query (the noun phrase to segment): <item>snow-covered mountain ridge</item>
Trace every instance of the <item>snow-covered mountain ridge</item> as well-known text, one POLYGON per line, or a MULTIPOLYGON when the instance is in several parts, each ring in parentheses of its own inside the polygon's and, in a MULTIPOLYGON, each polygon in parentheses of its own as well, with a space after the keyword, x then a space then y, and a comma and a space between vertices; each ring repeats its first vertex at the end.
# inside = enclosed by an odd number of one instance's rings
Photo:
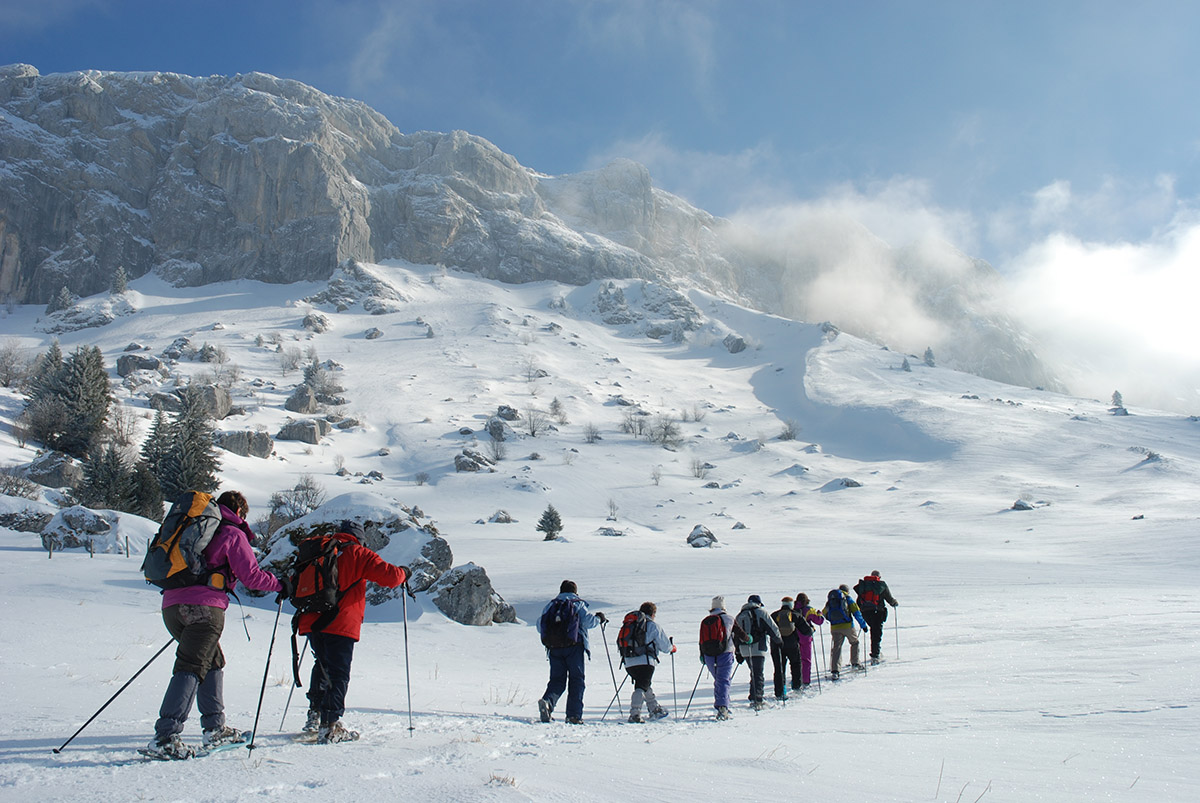
POLYGON ((605 278, 644 278, 681 290, 695 288, 793 318, 826 319, 867 338, 916 350, 932 344, 945 363, 1004 381, 1056 389, 1058 382, 999 301, 1003 289, 990 267, 949 249, 891 249, 865 230, 787 229, 767 235, 713 216, 654 186, 645 167, 627 160, 575 175, 547 176, 522 165, 487 141, 464 132, 405 134, 361 102, 328 96, 303 84, 258 73, 197 78, 166 73, 83 72, 42 76, 29 65, 0 66, 0 291, 16 302, 46 303, 64 288, 84 297, 109 288, 118 269, 135 278, 154 272, 178 285, 194 285, 245 278, 278 283, 327 279, 345 259, 374 262, 392 259, 445 266, 509 282, 552 280, 578 285, 605 278), (855 280, 869 282, 862 288, 835 277, 835 297, 871 296, 870 312, 824 311, 822 276, 863 261, 892 264, 902 286, 871 285, 871 269, 855 280), (926 320, 917 336, 897 322, 914 315, 926 320), (895 315, 878 313, 881 298, 894 306, 895 315))

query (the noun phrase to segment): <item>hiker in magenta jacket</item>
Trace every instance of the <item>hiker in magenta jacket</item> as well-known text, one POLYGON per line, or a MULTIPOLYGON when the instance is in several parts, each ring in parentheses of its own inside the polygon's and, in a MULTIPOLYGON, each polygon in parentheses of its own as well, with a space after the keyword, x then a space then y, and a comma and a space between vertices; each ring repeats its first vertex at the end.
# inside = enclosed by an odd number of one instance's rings
POLYGON ((253 535, 245 521, 249 506, 244 496, 236 491, 226 491, 217 500, 223 520, 203 554, 207 566, 213 573, 207 584, 163 591, 162 614, 166 627, 178 643, 172 678, 168 685, 155 726, 155 738, 147 749, 160 758, 185 759, 195 754, 195 748, 182 742, 180 736, 195 700, 200 711, 204 747, 245 741, 249 734, 226 726, 223 699, 223 671, 225 660, 219 644, 228 605, 228 592, 239 582, 253 590, 280 592, 283 588, 276 577, 260 569, 250 544, 253 535))
POLYGON ((797 626, 797 632, 800 647, 802 678, 802 685, 806 687, 811 683, 814 650, 813 646, 815 629, 823 625, 825 620, 821 613, 811 606, 810 598, 805 593, 799 593, 796 598, 795 609, 798 614, 809 627, 797 626))

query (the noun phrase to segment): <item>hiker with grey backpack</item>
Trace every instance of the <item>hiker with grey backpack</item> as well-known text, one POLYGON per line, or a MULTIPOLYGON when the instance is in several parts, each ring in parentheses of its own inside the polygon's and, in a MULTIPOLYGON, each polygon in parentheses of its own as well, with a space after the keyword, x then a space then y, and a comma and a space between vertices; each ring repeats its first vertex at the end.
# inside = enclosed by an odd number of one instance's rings
POLYGON ((748 663, 751 672, 750 697, 751 707, 756 711, 764 709, 765 663, 766 657, 770 652, 769 645, 778 645, 781 641, 779 628, 764 609, 760 595, 750 595, 734 620, 747 635, 748 640, 737 645, 738 654, 748 663))
POLYGON ((631 698, 628 723, 642 723, 641 708, 645 703, 650 721, 668 717, 668 712, 659 704, 651 686, 653 676, 661 655, 671 655, 676 649, 668 635, 655 621, 657 608, 654 602, 643 602, 638 610, 626 615, 617 638, 618 651, 621 655, 623 666, 635 686, 631 698))
POLYGON ((245 520, 249 504, 239 491, 227 491, 215 500, 201 492, 188 492, 174 502, 152 544, 142 568, 148 580, 162 588, 162 616, 167 629, 178 643, 172 677, 162 700, 153 739, 141 754, 161 760, 189 759, 202 751, 249 741, 250 734, 226 725, 223 696, 223 670, 226 664, 220 645, 229 595, 238 581, 252 590, 280 592, 285 588, 279 579, 260 569, 250 544, 254 536, 245 520), (181 734, 194 702, 200 710, 203 733, 202 750, 182 741, 181 734))

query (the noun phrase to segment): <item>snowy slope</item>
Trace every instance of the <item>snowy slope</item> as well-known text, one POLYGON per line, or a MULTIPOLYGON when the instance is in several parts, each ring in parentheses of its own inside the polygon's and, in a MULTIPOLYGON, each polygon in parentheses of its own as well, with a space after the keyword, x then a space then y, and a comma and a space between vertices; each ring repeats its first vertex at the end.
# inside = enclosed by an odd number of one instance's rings
MULTIPOLYGON (((277 633, 255 753, 230 752, 187 764, 144 764, 132 751, 148 740, 169 672, 169 655, 161 658, 61 754, 51 753, 166 642, 155 597, 140 580, 135 558, 68 552, 47 560, 35 535, 1 530, 0 684, 15 710, 0 725, 0 785, 13 800, 259 800, 317 793, 330 799, 533 800, 693 799, 722 788, 741 799, 1008 800, 1190 800, 1200 795, 1197 670, 1196 511, 1200 423, 1144 409, 1116 418, 1099 402, 1008 386, 910 360, 844 334, 747 310, 695 293, 703 324, 682 343, 640 337, 637 326, 602 324, 593 307, 598 286, 507 285, 417 266, 390 264, 370 268, 408 299, 390 316, 324 309, 333 326, 321 335, 299 328, 318 285, 271 286, 245 282, 181 291, 145 277, 128 297, 138 311, 101 328, 61 335, 63 350, 95 342, 110 366, 131 341, 160 350, 181 334, 225 348, 242 373, 235 399, 248 413, 222 428, 264 426, 273 434, 287 416, 281 405, 301 375, 282 373, 271 337, 341 364, 348 413, 365 423, 313 446, 279 441, 272 460, 223 455, 225 484, 248 493, 254 519, 272 494, 311 472, 332 496, 363 489, 425 510, 452 546, 456 562, 481 564, 523 623, 480 628, 457 626, 421 597, 407 608, 413 731, 408 731, 403 614, 399 601, 371 610, 356 657, 346 722, 365 733, 361 742, 329 748, 292 744, 305 704, 297 693, 282 734, 277 731, 290 688, 284 616, 277 633), (888 626, 881 668, 757 716, 745 706, 746 671, 734 678, 735 719, 713 723, 708 678, 702 679, 687 720, 630 726, 615 711, 599 721, 614 692, 602 640, 594 637, 584 727, 535 722, 547 667, 531 623, 564 576, 574 579, 593 607, 617 616, 649 598, 680 647, 674 668, 681 714, 697 675, 696 631, 711 596, 725 593, 731 607, 758 592, 774 610, 780 597, 804 591, 814 598, 879 568, 902 604, 888 626), (495 474, 455 474, 452 457, 465 446, 485 450, 484 422, 499 404, 546 409, 558 397, 570 422, 535 437, 516 435, 495 474), (649 412, 685 416, 682 445, 673 452, 621 432, 619 396, 649 412), (563 513, 565 541, 545 543, 533 527, 548 502, 563 513), (696 523, 714 530, 719 547, 692 550, 684 539, 696 523), (752 345, 736 355, 721 345, 731 331, 752 345), (789 419, 801 426, 794 442, 776 438, 789 419), (517 523, 479 524, 500 508, 517 523), (598 426, 603 439, 585 444, 586 424, 598 426), (693 462, 712 464, 705 478, 694 477, 693 462), (385 476, 367 488, 355 472, 385 476), (1019 497, 1035 509, 1009 510, 1019 497), (340 457, 351 476, 333 474, 340 457)), ((251 725, 276 611, 269 600, 245 600, 246 635, 234 614, 225 633, 228 714, 233 725, 251 725)), ((38 350, 49 341, 31 333, 38 309, 20 308, 0 320, 0 331, 38 350)), ((5 465, 30 461, 3 427, 0 450, 5 465)), ((654 678, 661 700, 672 704, 670 662, 654 678)), ((7 421, 21 406, 7 390, 0 400, 7 421)), ((212 367, 183 361, 172 370, 195 374, 212 367)))

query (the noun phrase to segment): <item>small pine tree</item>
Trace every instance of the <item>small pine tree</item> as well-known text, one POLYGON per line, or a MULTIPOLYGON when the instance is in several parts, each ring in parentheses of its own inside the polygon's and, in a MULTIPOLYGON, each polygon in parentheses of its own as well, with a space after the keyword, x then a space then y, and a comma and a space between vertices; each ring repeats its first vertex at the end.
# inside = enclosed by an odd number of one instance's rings
POLYGON ((934 354, 931 347, 927 347, 925 351, 923 359, 925 364, 929 367, 935 367, 935 361, 934 354))
POLYGON ((133 490, 129 512, 161 523, 164 516, 164 501, 162 491, 157 478, 144 460, 139 460, 135 466, 132 474, 133 490))
POLYGON ((569 423, 564 407, 558 398, 554 397, 549 406, 549 411, 559 425, 565 425, 569 423))
POLYGON ((901 369, 906 372, 911 372, 912 370, 911 366, 906 356, 902 363, 901 369))
POLYGON ((1118 391, 1114 389, 1111 399, 1111 406, 1117 408, 1122 408, 1124 407, 1122 394, 1118 391))
POLYGON ((135 490, 133 483, 133 474, 120 451, 114 444, 109 444, 105 449, 89 457, 83 464, 83 481, 79 489, 80 500, 85 506, 97 509, 108 509, 132 512, 135 490))
POLYGON ((110 291, 112 295, 120 295, 124 293, 128 290, 128 276, 123 266, 119 265, 115 269, 110 286, 110 291))
POLYGON ((556 540, 563 527, 560 514, 552 504, 549 503, 534 529, 545 534, 544 540, 548 541, 552 540, 556 540))

